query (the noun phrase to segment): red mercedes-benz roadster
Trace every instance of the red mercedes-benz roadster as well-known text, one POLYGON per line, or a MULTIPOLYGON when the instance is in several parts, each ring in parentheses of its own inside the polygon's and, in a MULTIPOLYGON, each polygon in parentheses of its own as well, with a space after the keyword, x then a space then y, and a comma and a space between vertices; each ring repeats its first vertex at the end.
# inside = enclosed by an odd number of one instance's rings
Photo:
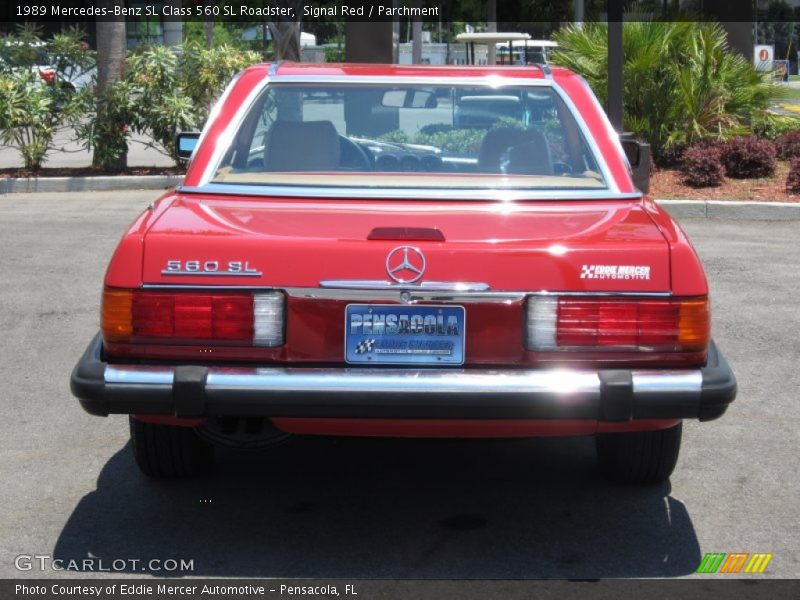
POLYGON ((667 479, 678 460, 682 419, 712 420, 723 414, 737 392, 734 375, 711 340, 708 287, 699 259, 678 224, 634 186, 628 154, 585 81, 563 68, 426 67, 282 64, 248 67, 229 85, 201 134, 179 134, 178 149, 190 162, 184 184, 155 201, 129 228, 111 260, 104 283, 100 331, 72 373, 72 390, 90 414, 129 413, 133 449, 140 469, 155 478, 191 475, 209 466, 214 443, 264 447, 298 434, 359 436, 492 437, 595 435, 600 469, 616 480, 649 482, 667 479))

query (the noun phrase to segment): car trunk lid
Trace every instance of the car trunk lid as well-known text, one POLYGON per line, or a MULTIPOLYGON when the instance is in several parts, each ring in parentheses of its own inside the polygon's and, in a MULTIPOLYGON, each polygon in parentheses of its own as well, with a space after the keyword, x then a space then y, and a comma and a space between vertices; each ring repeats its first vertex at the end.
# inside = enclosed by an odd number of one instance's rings
MULTIPOLYGON (((537 201, 508 203, 494 202, 280 199, 259 199, 182 194, 146 234, 143 274, 145 284, 266 286, 279 288, 350 284, 358 288, 359 282, 393 282, 388 271, 404 260, 405 251, 391 253, 402 245, 412 248, 411 261, 417 269, 422 267, 417 251, 424 256, 424 270, 415 284, 478 283, 491 290, 554 291, 666 292, 670 289, 669 246, 638 200, 537 201)), ((415 271, 401 270, 394 275, 405 281, 415 278, 415 271)))

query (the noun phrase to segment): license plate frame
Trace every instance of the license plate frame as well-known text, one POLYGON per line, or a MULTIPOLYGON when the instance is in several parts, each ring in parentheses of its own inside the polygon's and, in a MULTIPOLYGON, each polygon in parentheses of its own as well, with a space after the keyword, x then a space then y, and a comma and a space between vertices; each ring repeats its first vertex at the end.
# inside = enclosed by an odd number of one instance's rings
POLYGON ((349 304, 345 307, 344 332, 344 357, 347 364, 371 365, 459 366, 464 364, 466 335, 466 310, 462 305, 426 304, 359 304, 349 304), (384 316, 383 333, 373 333, 371 322, 369 333, 363 333, 363 318, 365 314, 384 316), (385 320, 387 315, 395 315, 398 332, 389 332, 385 320), (352 323, 352 315, 361 315, 362 325, 352 323), (418 331, 419 323, 414 317, 422 317, 422 332, 418 331), (435 322, 425 321, 425 317, 433 316, 435 322), (404 317, 406 317, 406 332, 402 332, 404 317), (453 333, 453 317, 458 332, 453 333))

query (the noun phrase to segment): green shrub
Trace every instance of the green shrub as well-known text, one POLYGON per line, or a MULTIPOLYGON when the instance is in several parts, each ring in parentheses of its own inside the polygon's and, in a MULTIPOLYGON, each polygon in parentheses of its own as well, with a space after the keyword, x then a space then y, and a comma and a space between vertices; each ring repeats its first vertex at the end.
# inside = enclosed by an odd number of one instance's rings
MULTIPOLYGON (((378 139, 382 141, 433 146, 444 151, 460 154, 477 154, 488 130, 484 128, 459 128, 443 123, 425 125, 412 137, 402 130, 394 130, 381 135, 378 139)), ((520 120, 506 117, 497 120, 490 129, 525 128, 524 124, 520 120)))
POLYGON ((110 90, 105 98, 97 98, 92 122, 81 127, 79 135, 86 146, 101 149, 101 154, 107 155, 109 164, 114 162, 115 155, 126 152, 131 131, 151 138, 150 146, 171 157, 178 163, 175 135, 180 131, 198 129, 204 125, 212 105, 236 72, 260 60, 256 53, 225 46, 206 49, 191 41, 175 48, 160 46, 143 46, 128 56, 124 79, 110 90))
POLYGON ((794 130, 792 131, 788 131, 776 137, 774 141, 778 158, 785 160, 787 160, 800 157, 800 130, 794 130))
POLYGON ((180 87, 189 98, 193 106, 194 119, 200 124, 204 123, 214 102, 234 75, 248 66, 260 62, 260 56, 255 52, 238 49, 234 46, 220 45, 208 50, 197 44, 186 43, 180 49, 178 66, 180 87))
MULTIPOLYGON (((769 74, 756 71, 746 58, 728 48, 726 34, 719 24, 706 22, 657 22, 638 21, 625 23, 623 28, 624 76, 624 128, 651 143, 656 160, 668 156, 674 147, 683 148, 703 139, 723 139, 751 133, 751 124, 767 110, 776 87, 769 74)), ((554 61, 584 76, 602 101, 606 100, 608 65, 607 24, 585 23, 583 29, 568 26, 553 37, 560 45, 554 56, 554 61)))
POLYGON ((93 160, 95 165, 103 170, 112 171, 122 170, 125 166, 131 132, 130 125, 134 108, 129 85, 123 80, 108 87, 104 94, 92 97, 89 112, 89 117, 76 126, 76 135, 86 149, 93 151, 93 160))
POLYGON ((800 119, 798 118, 769 112, 765 112, 755 116, 752 120, 751 125, 753 134, 760 137, 773 140, 785 133, 800 130, 800 119))
POLYGON ((789 171, 787 177, 786 188, 788 193, 800 194, 800 158, 795 158, 791 161, 789 171))
POLYGON ((404 144, 408 143, 412 143, 412 140, 404 130, 396 129, 380 135, 378 138, 379 141, 404 144))
POLYGON ((734 178, 760 178, 773 176, 776 168, 775 158, 776 154, 775 146, 772 142, 754 137, 737 137, 726 142, 721 148, 721 161, 725 168, 726 176, 734 178))
POLYGON ((170 156, 177 162, 177 153, 175 145, 175 137, 178 131, 196 129, 200 124, 193 109, 192 101, 180 84, 179 61, 177 54, 172 48, 163 45, 143 48, 129 56, 124 81, 129 98, 132 102, 129 123, 135 132, 144 134, 151 138, 153 147, 170 156))
POLYGON ((345 61, 345 51, 344 44, 340 46, 329 46, 325 47, 324 51, 325 63, 339 63, 345 61))
POLYGON ((191 42, 173 49, 161 46, 143 48, 129 57, 125 79, 135 106, 130 119, 131 127, 137 132, 150 136, 157 148, 178 162, 175 135, 182 130, 200 129, 207 118, 212 104, 236 72, 260 60, 256 53, 240 50, 227 46, 205 49, 191 42))
POLYGON ((725 171, 721 159, 721 149, 707 145, 699 144, 689 148, 683 153, 681 163, 681 176, 684 183, 693 187, 717 187, 724 181, 725 171))
POLYGON ((89 89, 76 92, 64 84, 67 68, 78 68, 89 61, 91 55, 78 29, 57 35, 48 43, 43 42, 34 28, 23 27, 15 34, 4 37, 3 58, 0 64, 0 142, 16 148, 22 157, 25 169, 34 170, 40 169, 49 151, 55 148, 53 141, 55 132, 64 125, 75 127, 86 112, 89 89), (54 64, 55 76, 51 79, 43 79, 37 68, 50 59, 47 55, 52 52, 57 59, 54 64))

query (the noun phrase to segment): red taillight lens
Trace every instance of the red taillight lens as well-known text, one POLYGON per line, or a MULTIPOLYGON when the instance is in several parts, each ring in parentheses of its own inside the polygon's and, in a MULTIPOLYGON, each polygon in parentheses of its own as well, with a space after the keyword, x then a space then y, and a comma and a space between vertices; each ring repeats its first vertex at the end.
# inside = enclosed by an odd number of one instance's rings
POLYGON ((229 340, 252 339, 254 322, 253 311, 253 296, 213 296, 212 301, 212 309, 215 316, 213 323, 213 329, 212 333, 214 339, 229 340))
POLYGON ((132 337, 139 338, 160 338, 173 336, 175 327, 174 320, 174 297, 166 294, 137 293, 133 295, 132 308, 132 337))
POLYGON ((578 298, 546 296, 529 298, 528 310, 527 346, 535 350, 552 350, 589 348, 646 351, 702 351, 708 346, 710 334, 710 317, 707 298, 678 299, 578 298))
POLYGON ((142 341, 185 343, 243 343, 264 346, 279 346, 283 344, 283 315, 284 295, 278 292, 204 294, 192 292, 157 292, 142 290, 107 290, 103 291, 102 328, 104 339, 108 342, 128 343, 142 341))
POLYGON ((133 338, 172 338, 176 340, 200 340, 251 341, 253 337, 253 295, 248 293, 242 294, 209 295, 192 293, 184 294, 169 294, 141 292, 133 294, 133 338))

